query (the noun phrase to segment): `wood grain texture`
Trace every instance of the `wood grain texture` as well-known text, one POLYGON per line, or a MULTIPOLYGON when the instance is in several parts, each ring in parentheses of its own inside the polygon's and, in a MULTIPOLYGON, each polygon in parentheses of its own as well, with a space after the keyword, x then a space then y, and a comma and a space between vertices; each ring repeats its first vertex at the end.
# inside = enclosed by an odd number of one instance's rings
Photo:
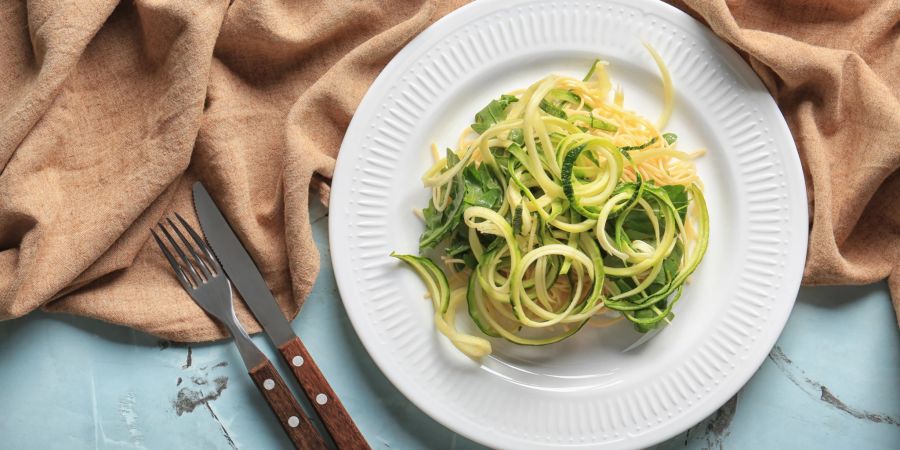
POLYGON ((324 442, 321 437, 311 424, 309 420, 281 377, 267 358, 264 362, 249 371, 250 375, 257 387, 263 395, 296 449, 301 450, 317 450, 326 448, 324 442))
POLYGON ((369 449, 370 447, 336 394, 331 387, 307 350, 298 337, 278 347, 280 352, 289 366, 310 402, 315 409, 329 433, 339 449, 344 450, 369 449))

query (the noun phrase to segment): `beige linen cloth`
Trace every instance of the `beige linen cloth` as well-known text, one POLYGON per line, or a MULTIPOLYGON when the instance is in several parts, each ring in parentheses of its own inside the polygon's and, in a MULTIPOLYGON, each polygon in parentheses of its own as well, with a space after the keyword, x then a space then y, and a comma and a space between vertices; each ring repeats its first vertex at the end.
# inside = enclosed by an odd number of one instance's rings
MULTIPOLYGON (((303 0, 298 2, 141 0, 131 1, 0 0, 0 319, 16 318, 37 308, 92 317, 184 342, 222 338, 223 331, 184 294, 148 232, 159 219, 176 210, 194 221, 189 188, 197 178, 205 183, 255 257, 287 316, 294 317, 310 291, 320 266, 307 210, 310 195, 326 198, 338 148, 349 120, 371 81, 402 46, 435 20, 464 3, 429 0, 303 0)), ((898 2, 807 1, 688 1, 695 14, 744 53, 779 102, 798 143, 810 192, 811 240, 805 279, 809 284, 869 283, 889 276, 895 307, 900 306, 900 130, 898 22, 898 2)), ((252 332, 259 329, 241 304, 237 314, 252 332)))

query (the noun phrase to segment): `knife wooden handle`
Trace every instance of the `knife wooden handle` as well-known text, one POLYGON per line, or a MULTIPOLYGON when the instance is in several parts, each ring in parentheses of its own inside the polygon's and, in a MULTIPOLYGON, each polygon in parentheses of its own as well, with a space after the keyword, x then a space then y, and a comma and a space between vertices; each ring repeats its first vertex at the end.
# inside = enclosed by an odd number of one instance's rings
POLYGON ((265 359, 263 363, 251 369, 249 374, 262 394, 296 449, 301 450, 318 450, 326 448, 324 442, 309 420, 281 377, 268 359, 265 359))
POLYGON ((344 450, 370 449, 366 441, 337 396, 334 392, 307 350, 298 337, 278 347, 279 351, 291 368, 292 372, 319 416, 338 448, 344 450))

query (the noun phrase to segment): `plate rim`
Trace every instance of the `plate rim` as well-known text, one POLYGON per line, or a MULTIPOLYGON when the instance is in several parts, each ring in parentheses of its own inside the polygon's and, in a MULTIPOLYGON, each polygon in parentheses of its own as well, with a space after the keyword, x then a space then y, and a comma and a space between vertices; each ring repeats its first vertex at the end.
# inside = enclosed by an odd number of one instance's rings
MULTIPOLYGON (((654 13, 706 38, 715 51, 707 59, 722 59, 740 77, 753 87, 767 93, 763 102, 766 108, 775 110, 772 134, 778 134, 778 151, 784 163, 785 176, 794 180, 794 188, 802 191, 802 207, 792 208, 792 214, 797 214, 796 223, 789 224, 788 229, 802 228, 796 254, 787 255, 789 262, 800 261, 785 268, 783 280, 785 295, 792 292, 792 297, 773 309, 769 325, 760 333, 757 346, 768 350, 758 354, 750 353, 745 360, 746 371, 737 371, 726 379, 718 388, 718 392, 691 407, 680 417, 669 422, 682 422, 679 426, 663 428, 618 442, 644 446, 663 442, 694 426, 716 411, 740 390, 760 368, 782 332, 795 302, 802 277, 808 246, 808 216, 805 180, 795 141, 777 104, 758 76, 735 50, 704 25, 686 13, 667 3, 650 0, 630 0, 625 3, 646 13, 654 13)), ((347 137, 358 133, 363 126, 358 113, 364 106, 369 107, 370 99, 388 86, 398 69, 433 39, 439 39, 446 28, 451 32, 465 25, 467 15, 475 19, 501 8, 538 3, 571 3, 564 0, 527 0, 511 2, 500 0, 479 0, 466 4, 436 21, 407 43, 388 63, 369 87, 352 118, 345 134, 335 166, 329 207, 345 197, 342 180, 347 177, 349 156, 347 137)), ((367 328, 363 315, 353 309, 346 298, 352 293, 349 262, 343 260, 341 241, 330 238, 342 232, 337 214, 329 214, 329 246, 335 279, 344 307, 356 333, 373 362, 397 390, 408 400, 438 423, 452 431, 481 444, 489 446, 503 446, 515 443, 502 440, 493 440, 457 426, 444 415, 434 413, 432 406, 405 386, 387 364, 390 360, 377 357, 363 331, 367 328)), ((621 4, 621 0, 605 0, 601 3, 621 4)), ((599 444, 573 444, 573 448, 599 444)), ((547 448, 547 444, 539 443, 535 448, 547 448)))

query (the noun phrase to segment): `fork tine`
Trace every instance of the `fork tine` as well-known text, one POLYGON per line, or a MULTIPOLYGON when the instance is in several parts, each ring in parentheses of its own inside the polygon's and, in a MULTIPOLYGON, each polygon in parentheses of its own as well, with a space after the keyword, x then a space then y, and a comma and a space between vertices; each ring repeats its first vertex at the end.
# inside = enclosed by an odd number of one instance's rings
POLYGON ((166 247, 156 232, 151 229, 151 232, 160 249, 174 270, 179 281, 185 289, 189 290, 193 288, 188 280, 183 270, 166 247))
POLYGON ((181 259, 195 282, 194 285, 201 285, 206 279, 201 278, 181 248, 166 228, 163 223, 159 223, 158 226, 181 259))
POLYGON ((167 222, 187 248, 197 265, 203 273, 206 279, 211 278, 211 272, 206 263, 196 252, 193 245, 189 242, 176 224, 169 218, 167 218, 167 222))
POLYGON ((220 273, 222 270, 217 259, 204 239, 200 237, 190 225, 186 221, 182 216, 176 212, 175 215, 190 235, 207 257, 216 272, 220 273))

